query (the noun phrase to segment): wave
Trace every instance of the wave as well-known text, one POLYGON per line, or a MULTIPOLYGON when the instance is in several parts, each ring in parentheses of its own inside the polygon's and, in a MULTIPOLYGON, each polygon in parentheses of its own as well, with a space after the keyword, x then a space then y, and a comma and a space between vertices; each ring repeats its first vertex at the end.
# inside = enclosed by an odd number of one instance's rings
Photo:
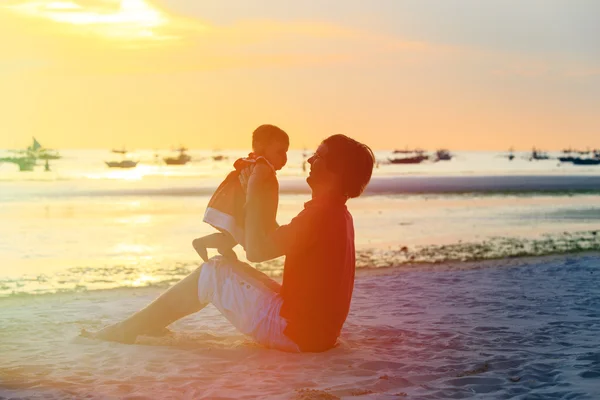
MULTIPOLYGON (((493 237, 480 242, 460 242, 448 245, 402 246, 387 250, 363 249, 356 252, 356 269, 375 269, 414 266, 429 264, 443 265, 449 263, 520 258, 524 257, 571 254, 600 251, 600 229, 591 231, 565 232, 558 234, 548 234, 536 239, 531 239, 508 237, 493 237)), ((100 267, 76 267, 51 275, 26 276, 8 279, 0 279, 0 297, 31 296, 123 288, 158 287, 165 287, 178 281, 198 267, 198 261, 185 260, 169 265, 149 265, 126 266, 120 265, 100 267)), ((253 264, 258 270, 276 279, 283 275, 283 257, 266 262, 253 264)))
MULTIPOLYGON (((433 194, 452 195, 485 194, 494 195, 558 195, 581 194, 600 194, 600 176, 532 175, 505 175, 503 176, 412 176, 374 177, 365 190, 364 195, 368 196, 379 195, 422 195, 433 194)), ((69 198, 74 197, 194 197, 211 196, 218 184, 216 180, 200 182, 194 180, 192 184, 188 181, 182 182, 175 182, 166 187, 164 183, 143 182, 139 183, 133 182, 127 186, 121 184, 116 187, 104 186, 79 186, 69 185, 58 187, 43 186, 39 189, 28 187, 15 188, 2 196, 3 200, 22 199, 27 196, 69 198)), ((285 177, 280 180, 280 195, 310 195, 310 188, 304 179, 285 177)))

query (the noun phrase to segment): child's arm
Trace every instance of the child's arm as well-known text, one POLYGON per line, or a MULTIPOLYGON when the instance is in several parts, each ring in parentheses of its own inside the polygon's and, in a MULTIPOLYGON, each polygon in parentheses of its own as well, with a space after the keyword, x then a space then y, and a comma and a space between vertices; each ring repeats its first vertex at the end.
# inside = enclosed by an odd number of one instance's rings
POLYGON ((231 235, 223 233, 214 233, 200 238, 194 239, 192 244, 197 253, 204 261, 208 261, 208 257, 207 248, 216 248, 223 255, 230 258, 235 255, 232 249, 237 243, 236 242, 231 235))

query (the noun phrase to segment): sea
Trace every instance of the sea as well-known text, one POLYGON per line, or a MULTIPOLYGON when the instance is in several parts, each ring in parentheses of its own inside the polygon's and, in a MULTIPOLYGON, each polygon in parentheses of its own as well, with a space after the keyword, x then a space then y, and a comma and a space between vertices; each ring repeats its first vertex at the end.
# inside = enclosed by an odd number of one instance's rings
MULTIPOLYGON (((214 232, 213 228, 201 221, 212 192, 232 168, 233 161, 248 154, 242 150, 188 150, 193 160, 184 166, 169 166, 162 161, 164 157, 176 155, 172 150, 135 150, 123 156, 105 149, 59 150, 62 158, 50 161, 48 172, 41 163, 29 172, 20 172, 15 164, 0 163, 0 297, 31 296, 129 287, 166 286, 180 279, 201 264, 191 245, 192 239, 214 232), (108 168, 105 161, 119 161, 124 157, 139 162, 133 169, 108 168)), ((531 160, 528 152, 516 152, 512 161, 501 151, 455 151, 450 161, 425 161, 420 164, 390 164, 389 159, 398 156, 390 150, 376 152, 377 163, 371 182, 362 197, 347 202, 355 223, 358 268, 384 268, 409 265, 501 259, 594 251, 600 250, 600 166, 578 166, 558 162, 558 151, 547 160, 531 160)), ((278 174, 280 189, 279 224, 288 223, 310 198, 310 190, 305 180, 310 166, 303 161, 311 154, 305 150, 290 150, 288 163, 278 174)), ((277 279, 283 272, 283 258, 255 265, 260 270, 277 279)), ((235 251, 244 260, 243 250, 237 246, 235 251)), ((9 150, 1 150, 0 157, 10 155, 9 150)))

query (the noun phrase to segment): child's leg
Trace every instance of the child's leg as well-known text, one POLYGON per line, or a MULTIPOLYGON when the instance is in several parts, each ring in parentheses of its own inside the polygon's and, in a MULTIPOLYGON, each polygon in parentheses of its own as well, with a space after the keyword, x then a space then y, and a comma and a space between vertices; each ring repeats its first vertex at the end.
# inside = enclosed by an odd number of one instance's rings
POLYGON ((230 234, 223 232, 219 232, 199 238, 193 240, 192 245, 196 251, 205 262, 208 261, 207 249, 210 248, 218 249, 219 253, 228 258, 231 258, 237 261, 237 257, 231 248, 237 244, 230 234))

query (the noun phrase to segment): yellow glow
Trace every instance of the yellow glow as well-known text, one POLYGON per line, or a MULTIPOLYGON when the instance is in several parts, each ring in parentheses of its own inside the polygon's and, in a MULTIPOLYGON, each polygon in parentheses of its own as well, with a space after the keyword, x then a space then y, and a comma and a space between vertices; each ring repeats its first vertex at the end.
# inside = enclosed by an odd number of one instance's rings
POLYGON ((85 7, 71 1, 46 1, 42 0, 23 3, 8 7, 16 11, 26 15, 48 19, 55 22, 69 24, 84 27, 95 33, 106 37, 118 39, 145 39, 162 40, 172 38, 172 36, 161 35, 155 30, 168 22, 166 16, 143 0, 135 0, 105 1, 99 2, 97 8, 85 7))
MULTIPOLYGON (((119 223, 127 225, 131 225, 150 224, 152 221, 152 216, 150 215, 136 215, 132 216, 123 218, 118 218, 116 221, 119 223)), ((136 252, 138 252, 137 250, 136 248, 136 252)))
POLYGON ((148 253, 152 251, 152 248, 149 246, 138 244, 124 243, 120 243, 113 247, 113 252, 119 254, 137 254, 148 253))
POLYGON ((131 281, 131 285, 134 286, 144 286, 152 282, 158 281, 157 280, 157 278, 144 274, 142 274, 138 279, 131 281))

